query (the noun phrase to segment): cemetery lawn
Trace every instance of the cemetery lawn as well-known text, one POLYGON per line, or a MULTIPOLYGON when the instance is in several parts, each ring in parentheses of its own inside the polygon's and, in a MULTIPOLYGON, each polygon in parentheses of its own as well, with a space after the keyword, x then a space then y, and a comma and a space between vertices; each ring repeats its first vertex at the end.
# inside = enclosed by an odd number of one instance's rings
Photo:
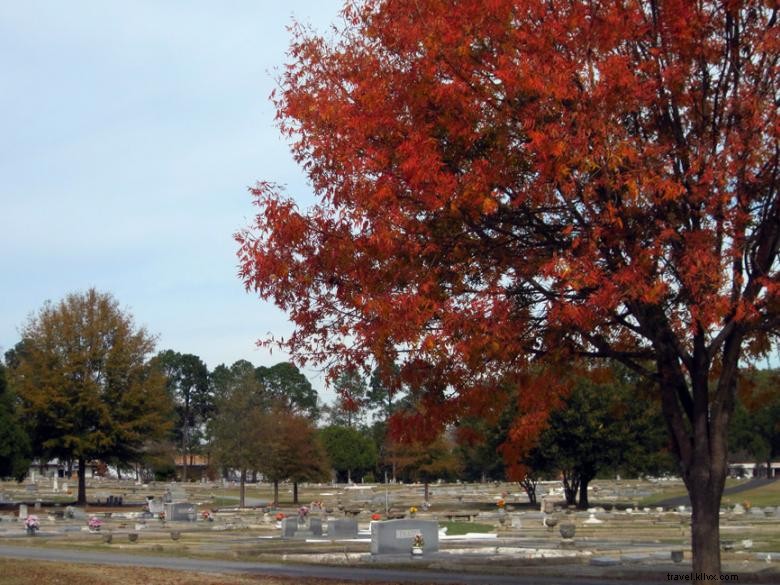
POLYGON ((449 536, 453 536, 464 535, 468 533, 491 533, 496 531, 496 527, 494 525, 471 522, 459 521, 453 521, 449 522, 440 522, 439 524, 440 528, 447 528, 446 534, 449 536))
POLYGON ((767 507, 768 506, 780 506, 780 479, 773 482, 757 488, 729 496, 725 494, 721 502, 725 505, 733 505, 740 503, 749 502, 751 506, 767 507))
MULTIPOLYGON (((641 499, 638 503, 639 506, 654 506, 658 503, 669 499, 687 496, 688 493, 684 486, 676 482, 669 486, 663 486, 651 495, 641 499)), ((773 486, 766 486, 743 492, 731 496, 734 500, 731 504, 741 503, 747 499, 754 505, 780 505, 780 482, 775 482, 774 486, 776 493, 774 504, 771 501, 764 504, 754 502, 750 496, 756 492, 762 491, 767 488, 772 488, 773 486)), ((743 480, 728 478, 725 485, 726 489, 745 483, 750 480, 743 480)), ((724 495, 723 500, 724 505, 730 503, 726 501, 728 497, 724 495)))
MULTIPOLYGON (((55 562, 21 560, 0 558, 0 585, 28 585, 33 582, 49 585, 70 585, 74 583, 81 585, 104 585, 108 584, 137 585, 323 585, 337 585, 337 581, 311 578, 285 578, 254 575, 188 573, 190 572, 161 569, 150 569, 135 567, 121 567, 55 562)), ((384 585, 376 582, 371 585, 384 585)), ((353 585, 359 585, 356 581, 353 585)))

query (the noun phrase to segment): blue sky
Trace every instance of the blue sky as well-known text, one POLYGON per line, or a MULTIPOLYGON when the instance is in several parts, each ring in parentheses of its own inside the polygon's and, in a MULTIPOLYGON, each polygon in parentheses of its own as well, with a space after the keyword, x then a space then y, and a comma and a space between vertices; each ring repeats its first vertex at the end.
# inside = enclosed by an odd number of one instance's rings
MULTIPOLYGON (((92 286, 112 293, 137 321, 159 336, 158 348, 197 354, 211 367, 243 358, 264 366, 283 360, 285 355, 256 349, 255 341, 269 332, 281 335, 291 330, 283 313, 245 293, 238 278, 233 233, 249 223, 254 212, 247 188, 262 178, 286 184, 289 192, 305 197, 311 191, 274 124, 274 109, 268 98, 291 38, 286 29, 294 17, 322 32, 339 19, 340 0, 271 2, 267 1, 137 1, 130 2, 27 0, 0 4, 0 180, 0 352, 19 341, 18 329, 43 303, 92 286)), ((323 387, 323 380, 308 370, 314 386, 323 387)))

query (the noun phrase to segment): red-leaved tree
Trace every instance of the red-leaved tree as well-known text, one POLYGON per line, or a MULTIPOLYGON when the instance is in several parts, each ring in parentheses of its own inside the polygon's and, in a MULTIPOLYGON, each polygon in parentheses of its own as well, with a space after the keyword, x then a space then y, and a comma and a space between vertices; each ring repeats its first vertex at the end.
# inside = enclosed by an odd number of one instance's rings
POLYGON ((693 570, 714 574, 720 570, 718 513, 726 472, 726 431, 734 403, 738 362, 768 351, 778 330, 778 243, 780 239, 780 198, 778 194, 778 35, 776 3, 763 1, 661 0, 369 0, 348 4, 333 41, 299 28, 276 100, 280 124, 320 200, 305 212, 270 183, 259 183, 254 192, 260 211, 254 226, 239 233, 241 276, 246 286, 288 312, 296 328, 284 343, 297 359, 362 364, 372 359, 399 361, 403 375, 415 375, 414 363, 430 374, 420 408, 432 422, 491 408, 502 396, 493 389, 522 381, 523 418, 515 425, 515 434, 533 434, 556 399, 557 385, 528 373, 550 371, 532 361, 603 357, 616 359, 655 382, 693 505, 693 570))

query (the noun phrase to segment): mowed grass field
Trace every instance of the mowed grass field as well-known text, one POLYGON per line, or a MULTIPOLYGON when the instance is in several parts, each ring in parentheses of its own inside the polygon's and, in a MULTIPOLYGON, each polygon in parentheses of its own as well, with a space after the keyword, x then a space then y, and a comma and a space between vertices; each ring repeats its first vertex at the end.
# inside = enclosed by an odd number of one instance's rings
MULTIPOLYGON (((170 570, 132 567, 122 567, 7 559, 0 558, 0 584, 5 585, 147 585, 339 585, 342 581, 317 579, 285 578, 231 574, 204 574, 170 570)), ((372 582, 371 585, 395 585, 391 583, 382 583, 372 582)), ((356 582, 348 582, 352 585, 361 585, 356 582)))
MULTIPOLYGON (((780 478, 770 484, 730 495, 724 495, 722 499, 722 505, 731 506, 747 502, 752 506, 766 507, 771 506, 780 506, 780 478)), ((652 506, 664 500, 687 495, 686 488, 679 483, 666 489, 662 488, 656 493, 640 501, 641 506, 652 506)), ((748 480, 727 479, 725 488, 735 487, 747 482, 748 480)))

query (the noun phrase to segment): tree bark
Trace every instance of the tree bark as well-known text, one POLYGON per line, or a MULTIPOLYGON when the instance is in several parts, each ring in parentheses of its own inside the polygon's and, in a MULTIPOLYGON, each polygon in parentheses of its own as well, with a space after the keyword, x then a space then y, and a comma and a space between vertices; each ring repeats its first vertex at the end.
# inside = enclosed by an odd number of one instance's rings
POLYGON ((78 486, 77 505, 85 506, 87 502, 86 497, 86 485, 85 481, 86 475, 86 464, 84 456, 79 456, 78 461, 78 486))
MULTIPOLYGON (((188 426, 186 421, 183 428, 182 437, 182 476, 181 481, 186 483, 187 479, 188 453, 187 447, 188 439, 188 426)), ((185 422, 186 420, 187 413, 185 410, 185 422)))
POLYGON ((293 504, 297 504, 299 503, 298 490, 298 482, 294 480, 293 485, 293 504))
POLYGON ((693 510, 691 528, 691 537, 693 561, 692 567, 693 573, 719 574, 721 569, 719 521, 719 512, 722 490, 711 485, 694 483, 689 487, 689 491, 693 510))
POLYGON ((588 485, 590 480, 591 479, 585 476, 580 477, 579 492, 579 501, 577 505, 578 509, 585 510, 589 507, 588 494, 588 485))
POLYGON ((736 382, 742 332, 736 327, 724 342, 717 377, 711 381, 713 352, 706 347, 706 336, 699 330, 692 339, 692 352, 688 353, 674 344, 668 326, 663 326, 654 343, 657 354, 657 368, 661 388, 662 406, 670 431, 673 445, 693 507, 691 540, 693 557, 692 569, 694 573, 719 574, 721 570, 719 524, 719 509, 727 471, 727 429, 736 399, 736 382))
POLYGON ((427 503, 429 500, 429 481, 426 480, 424 483, 424 501, 427 503))
POLYGON ((581 479, 577 474, 573 472, 569 474, 564 471, 563 476, 563 481, 564 493, 567 505, 571 506, 575 505, 581 479))
POLYGON ((520 485, 522 486, 526 493, 529 499, 530 505, 537 505, 537 499, 536 495, 537 481, 527 476, 527 477, 520 481, 520 485))

